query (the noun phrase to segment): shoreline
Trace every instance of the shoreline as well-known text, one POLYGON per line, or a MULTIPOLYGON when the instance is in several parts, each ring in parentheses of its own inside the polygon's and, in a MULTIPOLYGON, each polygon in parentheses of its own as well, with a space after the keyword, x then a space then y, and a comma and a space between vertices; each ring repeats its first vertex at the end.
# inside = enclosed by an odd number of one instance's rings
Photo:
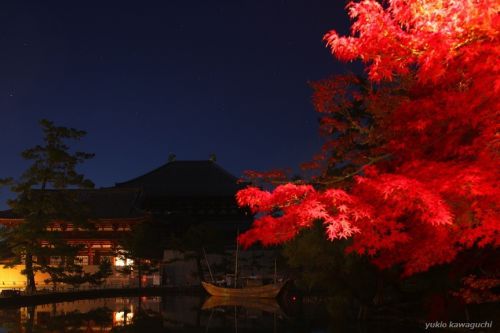
POLYGON ((201 286, 173 287, 155 287, 133 288, 116 288, 74 291, 43 293, 32 295, 22 295, 10 297, 0 297, 0 308, 14 308, 26 306, 79 300, 101 298, 127 296, 154 296, 182 294, 185 295, 201 295, 206 294, 201 286))

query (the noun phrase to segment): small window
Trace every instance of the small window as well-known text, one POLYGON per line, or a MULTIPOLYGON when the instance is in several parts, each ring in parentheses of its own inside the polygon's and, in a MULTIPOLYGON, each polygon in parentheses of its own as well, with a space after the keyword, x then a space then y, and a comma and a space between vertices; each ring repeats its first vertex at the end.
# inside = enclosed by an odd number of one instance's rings
POLYGON ((50 265, 53 266, 59 266, 62 262, 62 261, 61 257, 52 256, 51 258, 50 256, 50 265))

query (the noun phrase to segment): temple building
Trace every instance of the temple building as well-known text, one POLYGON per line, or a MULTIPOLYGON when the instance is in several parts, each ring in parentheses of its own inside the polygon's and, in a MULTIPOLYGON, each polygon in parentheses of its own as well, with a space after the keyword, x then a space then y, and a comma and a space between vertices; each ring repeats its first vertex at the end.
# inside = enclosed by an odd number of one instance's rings
MULTIPOLYGON (((226 171, 212 160, 202 160, 200 161, 171 161, 139 177, 119 183, 112 187, 88 190, 75 190, 83 204, 89 209, 91 222, 95 225, 95 230, 83 230, 75 229, 72 224, 65 221, 53 221, 49 227, 50 231, 63 233, 64 240, 72 244, 83 244, 84 248, 79 254, 79 258, 85 270, 90 272, 96 270, 100 262, 105 258, 116 266, 129 264, 116 255, 120 239, 136 225, 141 223, 150 222, 158 226, 163 232, 173 233, 185 230, 191 225, 202 224, 219 231, 233 243, 237 229, 243 230, 251 224, 252 217, 247 211, 238 207, 235 198, 235 193, 245 185, 239 183, 237 178, 226 171)), ((21 266, 6 270, 0 266, 0 289, 17 288, 24 285, 25 277, 20 274, 21 266)), ((22 218, 8 211, 0 211, 0 225, 7 227, 23 222, 22 218)), ((39 275, 36 282, 41 284, 46 277, 39 275)), ((59 258, 49 258, 56 264, 59 258)), ((164 253, 159 253, 158 257, 162 257, 164 253)), ((120 278, 115 274, 114 279, 120 278)))
POLYGON ((114 189, 141 190, 139 205, 143 211, 150 213, 155 220, 166 222, 170 221, 174 223, 173 228, 185 227, 185 225, 179 225, 178 221, 182 220, 186 223, 206 223, 223 230, 234 235, 237 229, 248 225, 251 219, 247 211, 238 207, 235 198, 237 191, 243 188, 244 184, 239 183, 237 178, 222 168, 212 160, 204 160, 200 161, 172 161, 146 174, 125 182, 117 183, 114 189))
MULTIPOLYGON (((126 189, 105 188, 101 189, 89 189, 68 190, 77 192, 78 198, 89 211, 89 219, 95 227, 95 230, 80 230, 74 227, 72 224, 65 221, 54 221, 48 225, 48 231, 63 233, 63 237, 68 243, 82 245, 84 249, 79 254, 79 258, 82 262, 84 266, 89 265, 99 265, 102 258, 111 259, 110 262, 114 262, 113 254, 117 248, 119 239, 136 224, 145 222, 149 217, 146 213, 139 209, 137 205, 140 195, 140 191, 133 189, 126 189)), ((8 226, 23 223, 23 219, 14 215, 10 210, 0 212, 0 224, 8 226)))

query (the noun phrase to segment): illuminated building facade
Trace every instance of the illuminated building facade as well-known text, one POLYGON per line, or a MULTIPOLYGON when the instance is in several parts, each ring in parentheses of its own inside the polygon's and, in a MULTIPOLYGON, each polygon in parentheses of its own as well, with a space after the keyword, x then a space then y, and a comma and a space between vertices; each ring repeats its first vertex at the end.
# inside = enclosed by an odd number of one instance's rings
MULTIPOLYGON (((64 240, 69 243, 85 245, 77 257, 87 272, 94 272, 103 259, 107 259, 116 266, 131 264, 116 256, 120 239, 132 229, 134 225, 148 221, 156 224, 160 230, 166 234, 186 229, 189 225, 203 223, 221 231, 228 238, 228 242, 234 243, 234 238, 237 229, 243 230, 251 221, 249 214, 237 206, 234 195, 242 186, 235 177, 210 160, 202 161, 171 161, 160 167, 141 176, 125 182, 117 183, 114 187, 88 190, 70 190, 78 192, 78 197, 90 212, 90 220, 95 225, 95 230, 83 230, 75 229, 72 224, 65 221, 52 221, 48 230, 62 234, 64 240)), ((0 269, 0 289, 16 287, 24 283, 25 277, 20 274, 21 266, 13 269, 0 269)), ((23 223, 22 217, 15 216, 10 210, 0 212, 0 225, 7 227, 23 223)), ((54 264, 61 258, 43 258, 54 264)), ((40 275, 36 278, 40 284, 44 278, 40 275)), ((164 253, 158 253, 158 258, 162 257, 164 253)))

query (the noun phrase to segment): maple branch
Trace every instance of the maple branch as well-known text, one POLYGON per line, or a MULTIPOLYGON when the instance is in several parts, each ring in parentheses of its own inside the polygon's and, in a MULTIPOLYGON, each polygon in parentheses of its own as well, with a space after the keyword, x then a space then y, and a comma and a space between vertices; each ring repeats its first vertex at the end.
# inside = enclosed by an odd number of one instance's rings
MULTIPOLYGON (((330 180, 320 180, 312 182, 311 184, 316 185, 314 184, 329 185, 341 182, 356 175, 361 173, 366 166, 372 165, 382 160, 387 159, 393 155, 391 154, 386 154, 376 157, 372 158, 366 163, 356 170, 344 176, 340 177, 336 177, 330 180)), ((307 183, 307 181, 301 179, 299 180, 293 180, 295 181, 287 180, 269 180, 269 183, 273 185, 280 185, 289 184, 302 185, 307 183)))
POLYGON ((382 160, 387 159, 393 155, 389 153, 389 154, 382 155, 374 158, 371 158, 370 161, 362 165, 361 167, 354 171, 344 176, 340 177, 335 177, 334 179, 314 182, 316 184, 318 184, 327 185, 336 183, 341 182, 358 174, 362 172, 364 172, 363 171, 365 167, 376 163, 382 160))

